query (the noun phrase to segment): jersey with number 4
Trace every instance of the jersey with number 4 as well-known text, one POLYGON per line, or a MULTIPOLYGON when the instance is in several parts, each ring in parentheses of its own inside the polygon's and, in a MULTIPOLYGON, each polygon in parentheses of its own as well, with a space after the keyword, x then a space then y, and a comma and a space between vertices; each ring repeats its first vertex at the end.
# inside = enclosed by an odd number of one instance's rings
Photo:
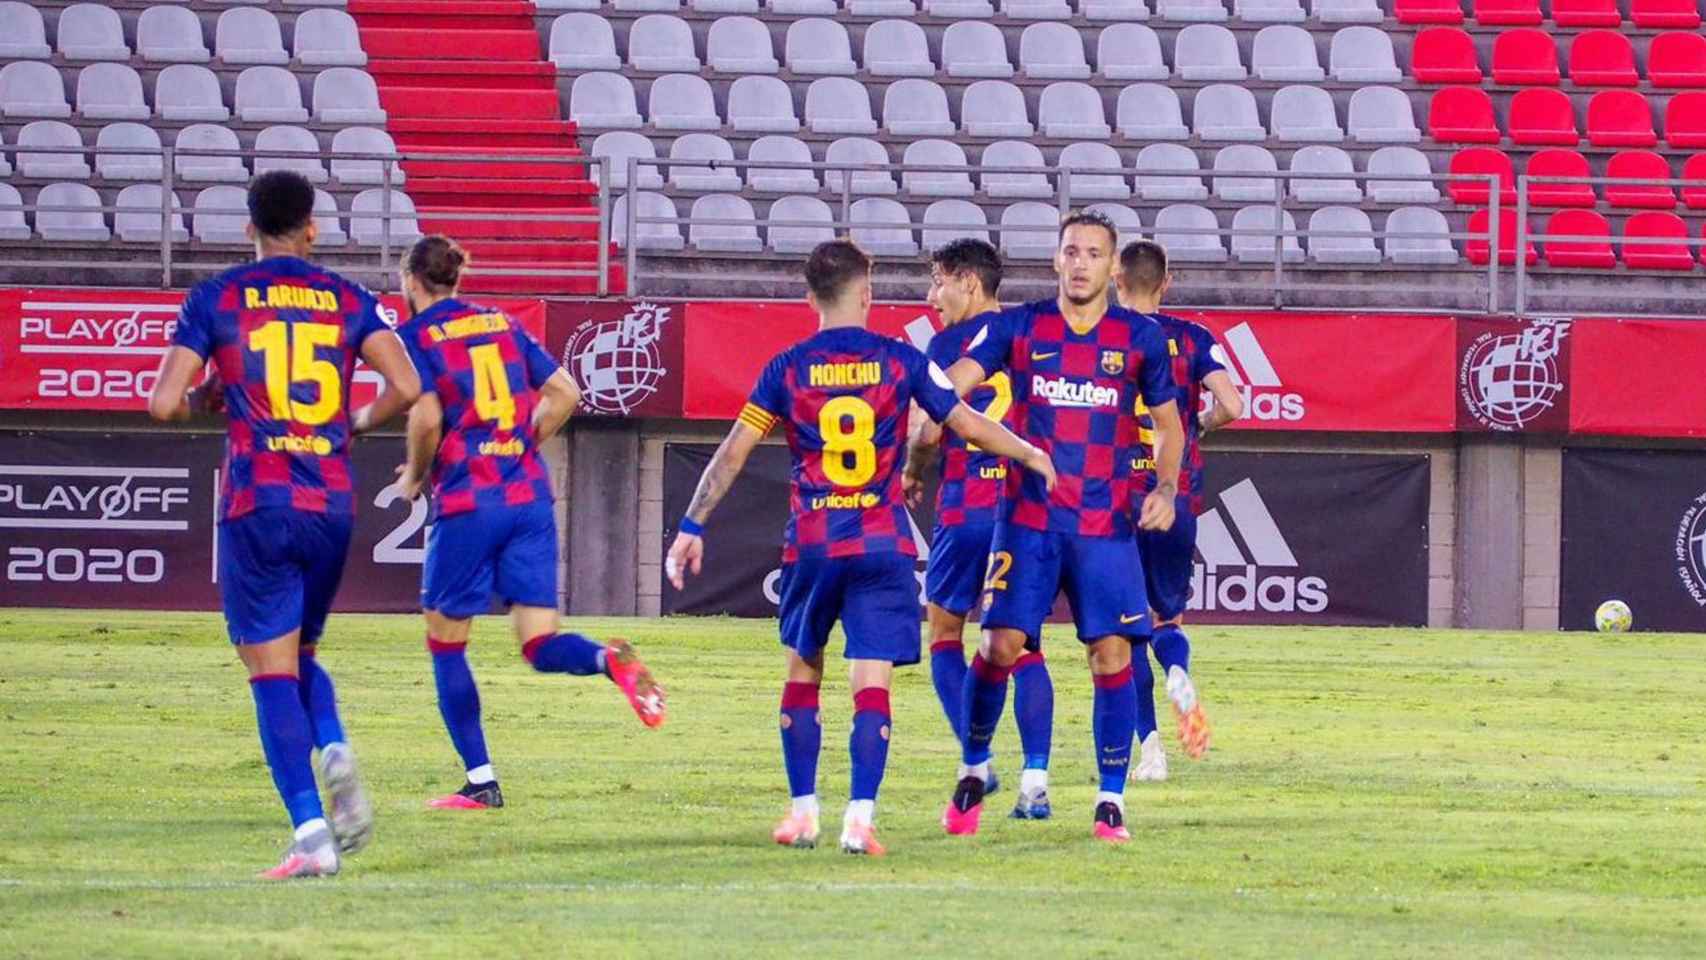
POLYGON ((902 490, 899 466, 903 459, 910 405, 915 400, 934 421, 943 422, 959 403, 944 373, 912 345, 858 327, 826 329, 775 356, 766 366, 740 415, 740 421, 762 434, 782 423, 792 457, 790 476, 790 517, 785 534, 783 562, 809 558, 836 558, 888 552, 917 556, 902 490))
MULTIPOLYGON (((951 432, 942 438, 941 484, 937 496, 936 523, 941 527, 989 525, 995 522, 1003 489, 1010 466, 1004 458, 989 453, 951 432)), ((936 333, 928 346, 927 355, 932 362, 944 370, 962 357, 968 344, 982 332, 985 321, 996 314, 992 312, 950 326, 936 333)), ((970 408, 998 422, 1005 422, 1012 407, 1013 394, 1010 376, 1005 370, 993 373, 963 398, 970 408)))
POLYGON ((432 504, 435 518, 481 509, 504 508, 553 499, 548 477, 533 439, 530 420, 537 405, 537 392, 559 367, 516 321, 499 311, 449 298, 434 304, 405 323, 398 331, 421 378, 423 392, 436 392, 443 410, 444 433, 434 462, 432 504))
POLYGON ((353 515, 355 508, 349 453, 349 384, 362 346, 369 335, 387 330, 376 298, 362 286, 297 257, 275 257, 233 268, 192 288, 182 305, 173 342, 212 362, 223 382, 229 426, 221 489, 221 517, 229 521, 263 508, 286 507, 313 513, 353 515))

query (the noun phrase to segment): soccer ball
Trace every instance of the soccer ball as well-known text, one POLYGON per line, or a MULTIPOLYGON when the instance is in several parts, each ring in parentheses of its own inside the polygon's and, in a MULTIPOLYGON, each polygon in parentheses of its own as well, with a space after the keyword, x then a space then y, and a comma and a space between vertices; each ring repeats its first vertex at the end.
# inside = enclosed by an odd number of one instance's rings
POLYGON ((1595 613, 1595 628, 1602 633, 1621 633, 1630 629, 1632 622, 1632 613, 1630 607, 1622 600, 1612 599, 1601 603, 1595 613))

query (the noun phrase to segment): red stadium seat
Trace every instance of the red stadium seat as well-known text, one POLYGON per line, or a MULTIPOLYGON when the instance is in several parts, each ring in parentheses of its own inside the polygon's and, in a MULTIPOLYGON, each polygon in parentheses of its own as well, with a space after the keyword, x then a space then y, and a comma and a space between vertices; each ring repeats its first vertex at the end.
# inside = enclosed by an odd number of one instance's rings
POLYGON ((1670 147, 1706 147, 1706 93, 1696 92, 1679 93, 1672 97, 1665 110, 1665 125, 1666 141, 1670 147))
POLYGON ((1542 22, 1541 10, 1538 0, 1472 0, 1476 22, 1481 25, 1536 26, 1542 22))
POLYGON ((1706 87, 1706 37, 1696 33, 1672 32, 1658 35, 1652 40, 1648 56, 1648 76, 1654 86, 1664 88, 1706 87))
POLYGON ((1636 92, 1616 90, 1597 93, 1591 98, 1588 109, 1588 139, 1593 146, 1628 147, 1650 147, 1658 142, 1653 128, 1651 107, 1644 96, 1636 92))
POLYGON ((1634 269, 1691 271, 1695 265, 1695 258, 1688 245, 1689 235, 1685 223, 1673 213, 1650 211, 1636 214, 1628 218, 1623 231, 1624 239, 1665 239, 1673 242, 1662 244, 1622 244, 1622 259, 1627 266, 1634 269))
MULTIPOLYGON (((1529 177, 1567 177, 1586 178, 1592 175, 1588 162, 1584 156, 1573 149, 1551 148, 1536 152, 1528 161, 1526 172, 1529 177)), ((1593 207, 1597 199, 1593 186, 1586 183, 1530 183, 1528 190, 1529 204, 1534 207, 1593 207)))
POLYGON ((1490 98, 1479 88, 1453 87, 1440 90, 1431 99, 1429 109, 1429 131, 1434 140, 1453 143, 1498 143, 1501 138, 1490 98))
POLYGON ((1552 215, 1545 229, 1547 238, 1542 245, 1548 266, 1611 269, 1617 264, 1610 241, 1610 227, 1604 217, 1594 211, 1574 209, 1561 211, 1552 215), (1584 240, 1552 240, 1552 236, 1574 236, 1591 238, 1584 240))
MULTIPOLYGON (((1516 219, 1514 210, 1501 208, 1499 226, 1499 264, 1506 266, 1514 266, 1516 261, 1516 219)), ((1473 264, 1484 266, 1488 263, 1490 250, 1487 240, 1471 238, 1465 242, 1465 256, 1473 264)), ((1470 217, 1465 232, 1486 236, 1491 212, 1485 208, 1474 212, 1470 217)), ((1534 244, 1530 241, 1526 245, 1525 261, 1529 265, 1534 265, 1538 259, 1534 244)))
POLYGON ((1506 85, 1529 86, 1557 86, 1561 78, 1555 44, 1551 35, 1539 29, 1513 29, 1502 32, 1495 40, 1492 68, 1495 83, 1506 85))
POLYGON ((1394 0, 1394 14, 1400 23, 1411 24, 1460 24, 1465 20, 1460 0, 1394 0))
MULTIPOLYGON (((1449 173, 1457 175, 1497 175, 1499 179, 1501 204, 1507 208, 1514 206, 1516 199, 1514 166, 1509 156, 1497 147, 1472 147, 1454 152, 1449 165, 1449 173)), ((1485 205, 1489 203, 1489 184, 1482 180, 1447 180, 1447 190, 1454 202, 1466 205, 1485 205)))
POLYGON ((1574 145, 1581 139, 1576 126, 1574 109, 1568 96, 1557 90, 1542 88, 1533 88, 1520 91, 1512 97, 1508 124, 1510 136, 1515 143, 1527 145, 1574 145))
POLYGON ((1593 30, 1578 35, 1570 47, 1570 80, 1578 86, 1636 86, 1639 82, 1633 46, 1621 32, 1609 30, 1593 30))
POLYGON ((1639 29, 1695 29, 1701 25, 1701 18, 1698 0, 1631 0, 1631 19, 1639 29))
POLYGON ((1473 39, 1464 30, 1453 27, 1433 27, 1421 31, 1416 35, 1412 50, 1412 72, 1417 82, 1445 84, 1479 84, 1483 77, 1473 39))
MULTIPOLYGON (((1668 162, 1659 154, 1647 151, 1623 151, 1614 155, 1609 162, 1606 175, 1611 178, 1649 180, 1668 180, 1673 178, 1668 162)), ((1676 206, 1676 197, 1670 186, 1615 185, 1609 183, 1605 189, 1606 200, 1613 206, 1670 210, 1676 206)))
POLYGON ((1684 185, 1681 191, 1683 203, 1690 209, 1706 209, 1706 153, 1697 153, 1689 158, 1685 163, 1682 176, 1683 180, 1694 181, 1694 184, 1684 185))
POLYGON ((1623 19, 1616 0, 1553 0, 1552 7, 1553 20, 1559 27, 1580 28, 1615 27, 1622 25, 1623 19))

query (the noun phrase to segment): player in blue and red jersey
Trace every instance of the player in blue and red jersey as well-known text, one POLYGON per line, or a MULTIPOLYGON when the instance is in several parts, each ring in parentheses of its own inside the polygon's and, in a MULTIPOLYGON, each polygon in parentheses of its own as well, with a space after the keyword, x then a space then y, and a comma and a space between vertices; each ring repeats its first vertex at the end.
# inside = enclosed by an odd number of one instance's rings
POLYGON ((412 500, 431 476, 431 522, 421 596, 441 715, 467 775, 460 791, 429 802, 436 809, 500 808, 504 801, 485 745, 478 692, 465 655, 473 617, 490 609, 494 595, 508 607, 523 657, 539 672, 607 676, 619 686, 644 724, 655 728, 665 719, 664 694, 625 639, 602 645, 576 633, 558 633, 557 536, 553 493, 538 445, 558 433, 581 399, 577 385, 513 319, 498 311, 459 299, 458 288, 467 255, 449 238, 435 235, 416 240, 403 261, 402 284, 412 315, 399 331, 422 380, 422 395, 408 417, 408 461, 400 471, 401 492, 412 500))
MULTIPOLYGON (((1167 340, 1172 372, 1184 418, 1185 436, 1174 524, 1168 531, 1140 530, 1137 538, 1155 630, 1149 644, 1165 673, 1165 687, 1177 719, 1180 739, 1189 755, 1199 759, 1209 746, 1210 729, 1189 673, 1189 645, 1180 625, 1190 596, 1198 514, 1202 511, 1202 473, 1201 435, 1241 416, 1243 401, 1218 355, 1221 351, 1212 333, 1201 325, 1159 312, 1171 280, 1165 247, 1151 241, 1134 241, 1121 249, 1116 293, 1122 305, 1156 320, 1167 340), (1212 406, 1203 408, 1204 389, 1215 399, 1212 406)), ((1167 779, 1166 756, 1159 738, 1154 710, 1153 675, 1146 655, 1136 655, 1133 664, 1138 701, 1137 737, 1141 745, 1139 760, 1131 775, 1133 780, 1158 781, 1167 779)), ((1134 465, 1137 472, 1133 493, 1135 503, 1156 488, 1153 432, 1146 409, 1140 412, 1140 439, 1147 448, 1134 465)))
POLYGON ((1053 469, 1044 453, 958 401, 942 371, 913 346, 866 330, 871 301, 870 257, 848 240, 820 243, 804 265, 809 302, 820 316, 820 331, 769 360, 737 421, 702 476, 666 560, 666 572, 677 590, 700 568, 704 550, 703 526, 762 437, 778 424, 783 424, 792 456, 790 519, 786 528, 780 591, 781 639, 789 658, 780 719, 783 753, 792 799, 791 811, 772 834, 776 843, 812 847, 819 836, 816 770, 821 743, 818 704, 825 647, 837 619, 843 626, 855 710, 849 744, 853 785, 840 841, 844 852, 881 855, 873 824, 876 796, 884 773, 891 727, 889 693, 894 666, 918 663, 920 648, 916 554, 900 478, 910 406, 914 401, 934 420, 994 453, 1011 458, 1038 472, 1038 487, 1053 487, 1053 469))
POLYGON ((1113 842, 1126 841, 1123 800, 1137 706, 1132 679, 1132 645, 1149 637, 1151 625, 1133 527, 1164 530, 1172 525, 1182 433, 1164 338, 1155 322, 1109 303, 1109 281, 1115 261, 1116 230, 1104 216, 1082 212, 1063 218, 1055 261, 1059 284, 1057 297, 1012 308, 990 319, 947 374, 963 396, 997 370, 1012 377, 1015 432, 1048 451, 1061 475, 1052 491, 1019 474, 1009 474, 986 576, 981 646, 967 673, 965 739, 961 776, 942 820, 950 834, 976 833, 988 778, 989 744, 1003 708, 1008 676, 1028 643, 1040 640, 1042 624, 1063 589, 1071 605, 1079 639, 1086 645, 1095 689, 1093 728, 1100 778, 1093 823, 1094 835, 1113 842), (1158 490, 1145 498, 1134 523, 1131 495, 1132 463, 1139 448, 1136 405, 1140 397, 1149 408, 1161 440, 1158 490))
POLYGON ((256 177, 246 196, 257 261, 228 270, 190 290, 181 309, 172 346, 164 358, 148 409, 157 420, 183 420, 197 407, 225 409, 229 422, 218 531, 219 582, 229 635, 248 671, 264 753, 295 830, 294 842, 280 864, 262 875, 271 879, 337 873, 340 854, 358 851, 371 836, 372 814, 339 718, 332 681, 314 656, 346 561, 355 508, 349 449, 351 435, 372 429, 403 410, 418 394, 419 382, 400 343, 381 318, 377 299, 363 287, 306 260, 318 234, 313 219, 314 189, 299 173, 274 170, 256 177), (352 374, 358 355, 382 376, 386 385, 375 402, 350 415, 348 404, 352 374), (332 800, 331 824, 327 823, 310 762, 315 747, 332 800), (209 361, 217 374, 205 387, 190 389, 209 361))
MULTIPOLYGON (((914 505, 923 494, 924 474, 941 448, 942 468, 926 575, 926 610, 932 681, 949 723, 963 746, 962 706, 966 669, 963 632, 967 616, 980 596, 1001 495, 1008 471, 1006 461, 941 430, 925 417, 915 417, 904 481, 914 505)), ((1001 310, 996 297, 1003 271, 997 248, 985 241, 965 237, 942 246, 931 255, 931 283, 927 298, 946 326, 928 344, 928 358, 944 370, 957 361, 988 319, 1001 310)), ((1014 667, 1014 710, 1024 755, 1024 768, 1013 816, 1017 819, 1046 819, 1050 814, 1047 785, 1054 698, 1052 682, 1039 645, 1032 645, 1014 667)), ((983 382, 964 398, 969 407, 1003 422, 1012 408, 1011 379, 1003 370, 983 382)), ((997 781, 992 771, 988 792, 993 792, 997 781)))

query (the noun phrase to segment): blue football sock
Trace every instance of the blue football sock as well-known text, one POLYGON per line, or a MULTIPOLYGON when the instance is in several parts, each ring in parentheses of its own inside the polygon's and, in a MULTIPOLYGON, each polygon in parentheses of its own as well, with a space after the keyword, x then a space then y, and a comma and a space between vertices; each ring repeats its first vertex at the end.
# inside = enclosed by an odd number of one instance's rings
POLYGON ((1016 661, 1012 674, 1014 689, 1014 708, 1026 769, 1047 769, 1051 750, 1054 691, 1050 674, 1043 656, 1040 652, 1026 652, 1016 661))
POLYGON ((324 815, 310 760, 313 746, 308 717, 302 705, 299 679, 285 674, 265 674, 250 677, 250 686, 256 705, 257 721, 261 743, 276 787, 295 827, 324 815))
POLYGON ((930 649, 931 679, 944 713, 957 739, 964 745, 964 735, 962 702, 967 668, 962 644, 957 641, 942 641, 932 645, 930 649))
POLYGON ((889 690, 872 686, 854 693, 854 716, 849 741, 851 764, 851 800, 875 800, 884 774, 892 729, 889 690))
POLYGON ((819 716, 819 687, 815 684, 799 682, 786 682, 782 694, 780 714, 780 730, 783 755, 791 797, 815 796, 816 771, 821 744, 821 726, 819 716))
POLYGON ((309 721, 314 745, 322 750, 330 744, 347 742, 338 711, 334 685, 328 673, 319 666, 313 650, 299 654, 299 674, 300 696, 309 721))
POLYGON ((1100 791, 1123 795, 1130 758, 1136 710, 1136 700, 1131 668, 1127 667, 1112 675, 1098 675, 1093 678, 1095 685, 1093 705, 1093 733, 1100 776, 1100 791))
POLYGON ((1140 743, 1157 730, 1158 725, 1154 692, 1154 674, 1150 664, 1148 649, 1142 644, 1134 644, 1131 665, 1134 681, 1134 693, 1136 700, 1136 720, 1135 724, 1136 738, 1140 743))
POLYGON ((1172 623, 1156 629, 1151 641, 1157 661, 1162 665, 1163 675, 1176 665, 1188 674, 1190 651, 1189 642, 1181 627, 1172 623))
POLYGON ((439 709, 452 743, 462 760, 467 771, 490 763, 481 723, 481 704, 477 687, 466 658, 466 644, 445 644, 428 637, 427 645, 431 653, 439 709))
POLYGON ((522 653, 536 671, 586 676, 606 673, 603 663, 604 646, 574 632, 542 635, 531 639, 523 645, 522 653))
POLYGON ((962 728, 966 731, 962 751, 963 764, 974 765, 987 762, 990 757, 990 746, 1004 708, 1011 668, 999 666, 984 660, 980 654, 974 656, 967 672, 962 707, 962 728))

